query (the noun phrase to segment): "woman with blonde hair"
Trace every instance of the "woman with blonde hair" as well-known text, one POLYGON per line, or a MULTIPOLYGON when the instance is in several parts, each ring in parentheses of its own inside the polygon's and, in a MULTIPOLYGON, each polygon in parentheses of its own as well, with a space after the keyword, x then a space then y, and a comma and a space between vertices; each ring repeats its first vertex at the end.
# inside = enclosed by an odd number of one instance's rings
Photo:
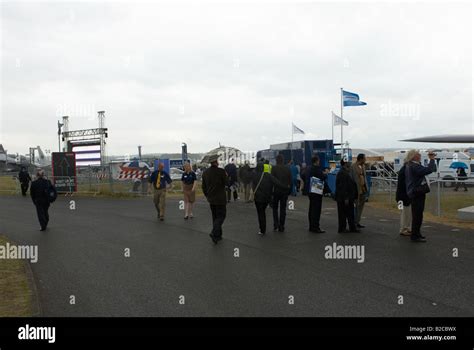
POLYGON ((185 207, 185 212, 184 219, 193 218, 193 207, 195 200, 195 191, 197 182, 196 174, 192 170, 190 163, 186 162, 184 166, 184 172, 181 179, 182 183, 184 197, 185 207))

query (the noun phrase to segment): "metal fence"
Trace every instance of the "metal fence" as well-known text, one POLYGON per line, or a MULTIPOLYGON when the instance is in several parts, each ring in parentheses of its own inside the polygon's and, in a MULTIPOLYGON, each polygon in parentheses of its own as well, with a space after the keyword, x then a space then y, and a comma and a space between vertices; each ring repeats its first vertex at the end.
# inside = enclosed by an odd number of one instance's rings
MULTIPOLYGON (((458 181, 435 179, 430 179, 430 192, 426 195, 425 210, 436 216, 450 216, 455 217, 458 209, 474 205, 474 179, 471 178, 464 181, 458 181), (468 191, 465 191, 464 183, 468 191)), ((397 209, 396 197, 397 179, 388 177, 372 177, 371 180, 372 183, 370 193, 369 201, 379 202, 397 209)))
MULTIPOLYGON (((64 193, 72 193, 88 195, 111 195, 134 196, 148 196, 148 178, 142 179, 114 179, 109 175, 102 173, 83 173, 73 177, 53 177, 46 173, 47 178, 54 181, 57 187, 64 193)), ((16 174, 12 175, 0 175, 0 194, 21 194, 20 184, 16 174)), ((168 191, 170 193, 182 193, 182 188, 180 180, 175 179, 168 191)))
MULTIPOLYGON (((58 183, 69 183, 70 188, 67 192, 71 193, 89 195, 148 196, 148 179, 116 179, 111 176, 110 172, 104 171, 82 171, 74 178, 66 178, 56 177, 54 180, 58 183)), ((430 181, 431 191, 427 195, 425 210, 437 216, 447 215, 453 217, 457 215, 457 210, 465 207, 474 205, 474 179, 465 180, 468 191, 464 193, 464 186, 459 187, 458 192, 454 191, 456 183, 449 180, 438 180, 430 181)), ((371 177, 371 185, 369 202, 377 202, 382 204, 387 207, 397 208, 396 197, 397 179, 392 177, 371 177)), ((0 194, 21 194, 20 184, 16 174, 0 175, 0 194)), ((181 181, 175 178, 169 191, 170 194, 177 193, 182 193, 181 181)), ((51 174, 45 174, 48 178, 52 179, 51 174)), ((198 192, 200 192, 200 186, 198 186, 198 192)))

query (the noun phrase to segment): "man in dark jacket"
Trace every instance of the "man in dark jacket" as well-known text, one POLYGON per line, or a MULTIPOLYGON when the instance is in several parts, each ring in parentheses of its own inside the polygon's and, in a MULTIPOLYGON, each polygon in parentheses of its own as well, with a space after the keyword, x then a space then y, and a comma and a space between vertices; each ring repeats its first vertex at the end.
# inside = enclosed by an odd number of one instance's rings
POLYGON ((274 231, 284 232, 285 226, 286 213, 286 209, 288 197, 290 191, 287 189, 290 189, 292 185, 292 177, 290 169, 284 165, 284 158, 282 154, 279 154, 276 158, 276 165, 272 167, 271 174, 273 176, 281 183, 286 185, 287 188, 284 188, 277 186, 274 188, 272 204, 273 214, 273 221, 274 231))
POLYGON ((226 197, 226 190, 227 178, 226 171, 223 169, 218 167, 218 155, 210 158, 211 167, 204 171, 202 178, 202 190, 210 205, 212 216, 213 227, 210 236, 215 245, 222 239, 222 226, 226 216, 226 206, 227 202, 226 197))
POLYGON ((44 170, 38 170, 37 175, 37 179, 31 183, 30 194, 33 202, 36 208, 38 220, 39 220, 41 231, 45 231, 49 222, 49 215, 48 210, 50 205, 49 192, 50 187, 54 188, 50 181, 44 178, 44 170))
POLYGON ((350 163, 341 160, 341 167, 336 177, 336 191, 335 195, 337 203, 338 215, 338 233, 359 232, 361 231, 356 228, 354 213, 354 202, 358 194, 357 186, 350 174, 350 163), (348 222, 349 228, 349 232, 346 227, 348 222))
POLYGON ((316 155, 312 157, 312 163, 310 167, 307 172, 306 181, 307 190, 309 199, 309 208, 308 212, 309 226, 309 231, 315 233, 324 233, 325 231, 320 228, 320 219, 322 206, 322 202, 323 194, 311 193, 311 178, 315 177, 319 179, 324 182, 327 178, 327 174, 323 172, 320 166, 319 156, 316 155))
POLYGON ((406 166, 406 161, 398 173, 396 195, 396 199, 398 207, 401 211, 400 230, 400 235, 405 236, 411 235, 411 222, 412 218, 411 211, 411 201, 406 191, 406 182, 405 178, 406 166))
POLYGON ((272 195, 274 191, 274 187, 280 187, 282 191, 290 192, 290 187, 286 184, 282 183, 269 173, 264 171, 264 164, 258 164, 254 175, 253 182, 254 199, 259 223, 259 234, 263 236, 266 232, 266 216, 265 212, 266 208, 272 199, 272 195))
POLYGON ((436 170, 436 164, 434 159, 435 155, 433 154, 429 154, 429 163, 427 167, 421 165, 421 154, 415 150, 411 150, 407 156, 407 163, 405 171, 405 177, 407 194, 411 201, 412 221, 412 227, 411 240, 414 242, 426 242, 426 238, 421 235, 421 226, 423 221, 423 217, 426 195, 429 191, 429 183, 425 177, 436 170))
POLYGON ((234 201, 236 201, 238 197, 237 188, 238 184, 237 173, 237 168, 235 164, 233 163, 234 159, 231 159, 231 162, 224 167, 224 169, 227 174, 228 183, 227 184, 227 202, 229 203, 231 200, 231 193, 233 193, 233 197, 234 201))
POLYGON ((244 201, 246 202, 250 202, 250 190, 252 179, 252 170, 250 169, 249 162, 245 160, 245 164, 239 170, 239 177, 241 184, 242 182, 244 193, 244 201))
POLYGON ((27 167, 22 166, 20 171, 18 175, 19 183, 20 181, 22 195, 25 196, 29 186, 29 184, 31 181, 32 180, 26 168, 27 167))

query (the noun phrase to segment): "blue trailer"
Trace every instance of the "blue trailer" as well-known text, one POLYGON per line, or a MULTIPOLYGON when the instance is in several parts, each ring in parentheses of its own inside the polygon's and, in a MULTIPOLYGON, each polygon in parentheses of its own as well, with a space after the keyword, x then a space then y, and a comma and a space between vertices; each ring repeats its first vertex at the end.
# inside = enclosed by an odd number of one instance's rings
POLYGON ((337 154, 332 140, 306 140, 304 141, 297 141, 271 145, 269 149, 263 150, 257 152, 257 159, 263 158, 269 160, 271 164, 275 164, 275 159, 278 154, 282 154, 287 163, 291 158, 295 164, 301 166, 302 163, 311 164, 311 159, 314 155, 318 155, 320 159, 320 163, 322 167, 329 168, 329 161, 333 160, 337 160, 337 154))

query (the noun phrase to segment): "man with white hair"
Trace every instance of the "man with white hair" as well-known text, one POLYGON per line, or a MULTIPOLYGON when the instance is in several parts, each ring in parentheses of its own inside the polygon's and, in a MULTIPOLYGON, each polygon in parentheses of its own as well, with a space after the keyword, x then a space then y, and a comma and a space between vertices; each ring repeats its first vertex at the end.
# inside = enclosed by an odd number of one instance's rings
POLYGON ((431 152, 428 155, 430 160, 427 167, 421 165, 421 153, 415 149, 408 152, 405 172, 406 190, 407 194, 411 201, 412 221, 411 240, 414 242, 426 242, 426 238, 421 235, 421 227, 423 220, 423 215, 425 204, 426 194, 430 192, 429 181, 426 177, 429 174, 436 171, 435 154, 431 152))
POLYGON ((36 175, 36 180, 33 181, 30 188, 30 192, 32 200, 36 208, 37 214, 41 229, 41 231, 45 231, 49 222, 49 215, 48 211, 51 201, 55 199, 56 194, 56 190, 50 181, 45 178, 44 170, 38 168, 36 175))

